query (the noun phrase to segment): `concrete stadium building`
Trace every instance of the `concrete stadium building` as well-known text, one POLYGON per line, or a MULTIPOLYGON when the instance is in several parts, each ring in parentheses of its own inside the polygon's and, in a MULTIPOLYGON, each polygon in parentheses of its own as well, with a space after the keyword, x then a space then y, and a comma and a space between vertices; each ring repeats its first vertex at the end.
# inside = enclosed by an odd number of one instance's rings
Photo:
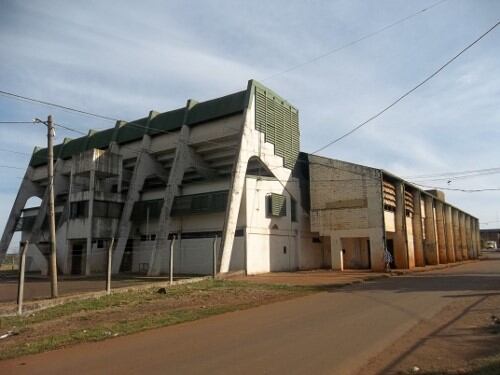
MULTIPOLYGON (((385 171, 298 152, 300 148, 299 114, 297 108, 266 87, 251 79, 245 90, 204 102, 188 101, 184 107, 162 113, 151 111, 148 116, 131 122, 118 122, 115 127, 75 139, 66 139, 54 148, 58 271, 64 274, 91 274, 104 272, 106 265, 106 250, 114 237, 113 272, 137 272, 155 275, 169 273, 169 246, 174 239, 174 269, 176 274, 210 274, 213 266, 213 248, 215 240, 218 272, 244 271, 248 274, 321 268, 382 270, 384 266, 384 250, 386 246, 394 255, 396 268, 405 268, 450 262, 477 257, 479 249, 479 228, 477 219, 446 203, 441 192, 427 192, 385 171)), ((48 273, 47 181, 47 149, 35 149, 9 216, 0 244, 0 260, 3 258, 15 232, 20 230, 23 241, 29 240, 28 268, 48 273), (25 208, 32 196, 41 199, 39 207, 25 208)))

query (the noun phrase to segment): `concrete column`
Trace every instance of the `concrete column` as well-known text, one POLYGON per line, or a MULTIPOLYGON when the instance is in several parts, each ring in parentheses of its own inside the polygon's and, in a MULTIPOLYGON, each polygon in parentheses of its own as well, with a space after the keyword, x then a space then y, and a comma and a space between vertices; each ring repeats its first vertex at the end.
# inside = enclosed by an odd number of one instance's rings
POLYGON ((467 252, 469 259, 474 259, 474 252, 472 242, 471 220, 471 218, 469 215, 465 215, 465 227, 466 231, 467 247, 467 252))
POLYGON ((413 191, 413 206, 414 211, 412 221, 413 233, 414 245, 415 261, 415 265, 419 267, 425 266, 424 252, 423 231, 422 225, 421 202, 421 195, 420 191, 413 191))
MULTIPOLYGON (((42 270, 43 275, 48 269, 48 263, 47 259, 41 250, 39 245, 40 239, 43 233, 42 226, 47 217, 48 212, 49 190, 47 186, 43 195, 42 201, 39 207, 37 215, 32 228, 30 236, 26 239, 30 242, 30 253, 31 255, 35 250, 41 253, 39 265, 42 270)), ((55 162, 54 169, 54 195, 57 197, 66 187, 64 184, 65 179, 61 177, 61 172, 64 162, 63 160, 59 159, 55 162)), ((58 259, 59 263, 58 266, 61 265, 61 259, 58 259)))
POLYGON ((89 183, 89 191, 88 210, 87 227, 86 250, 85 275, 91 275, 91 266, 92 248, 93 226, 93 210, 95 190, 95 177, 94 162, 90 170, 89 183))
POLYGON ((459 221, 459 212, 454 207, 452 210, 453 231, 454 245, 455 261, 462 261, 462 254, 461 247, 462 249, 459 221))
POLYGON ((408 257, 408 252, 406 228, 405 202, 404 191, 404 184, 398 181, 395 185, 396 198, 395 221, 394 250, 394 257, 396 268, 401 269, 405 269, 409 268, 408 257))
POLYGON ((154 170, 152 166, 153 161, 148 152, 151 143, 151 139, 149 136, 145 135, 142 140, 141 149, 138 154, 130 182, 129 187, 117 230, 117 235, 116 246, 113 252, 112 273, 115 274, 119 272, 125 247, 130 233, 131 224, 130 220, 134 205, 139 199, 141 190, 148 175, 152 174, 154 170))
POLYGON ((480 232, 480 224, 478 218, 476 221, 476 234, 477 252, 477 256, 478 258, 481 254, 481 249, 480 232))
POLYGON ((454 239, 453 225, 452 214, 452 210, 451 206, 445 205, 444 204, 445 224, 446 243, 446 247, 447 259, 448 263, 452 263, 455 262, 454 239))
MULTIPOLYGON (((245 185, 246 172, 249 160, 254 154, 252 149, 253 143, 251 135, 254 121, 252 111, 248 107, 245 111, 239 148, 238 156, 233 166, 231 186, 229 191, 221 243, 221 256, 220 273, 229 273, 230 263, 239 213, 245 185)), ((245 244, 248 238, 245 237, 245 244)))
POLYGON ((479 257, 480 255, 481 249, 480 232, 480 224, 478 219, 476 219, 476 228, 475 232, 476 240, 477 251, 476 256, 479 257))
POLYGON ((190 133, 190 128, 186 125, 187 121, 187 114, 191 108, 196 104, 190 100, 187 103, 185 118, 177 140, 177 145, 173 162, 169 175, 168 181, 163 194, 163 203, 158 222, 158 231, 149 264, 148 275, 151 276, 159 275, 161 271, 160 266, 160 252, 166 252, 169 248, 169 241, 168 236, 170 231, 171 221, 171 211, 175 197, 180 194, 180 188, 186 170, 190 162, 190 153, 188 144, 190 133))
POLYGON ((443 203, 437 199, 435 202, 436 222, 437 234, 438 238, 438 242, 439 264, 443 264, 447 263, 447 250, 446 243, 445 224, 445 220, 443 207, 443 203))
POLYGON ((426 237, 424 243, 424 251, 425 261, 426 265, 434 265, 439 264, 439 260, 437 244, 437 239, 434 214, 434 209, 433 198, 429 196, 425 196, 424 199, 426 215, 425 218, 425 229, 426 237))
POLYGON ((381 228, 374 229, 370 231, 369 239, 370 241, 370 258, 371 268, 373 271, 382 272, 385 270, 384 253, 386 247, 384 235, 385 231, 383 227, 379 227, 381 228))
MULTIPOLYGON (((237 161, 237 164, 233 174, 233 180, 231 188, 229 192, 227 212, 226 211, 225 225, 221 247, 222 247, 222 254, 220 272, 223 273, 229 271, 230 261, 234 240, 239 212, 244 191, 246 171, 248 163, 248 158, 242 158, 237 161)), ((244 151, 241 149, 240 153, 244 151)))
POLYGON ((331 246, 331 265, 332 270, 341 271, 343 271, 343 260, 342 245, 341 238, 337 237, 332 233, 330 234, 331 246))
POLYGON ((462 260, 467 260, 468 258, 467 243, 466 229, 465 220, 465 216, 461 211, 459 214, 459 224, 461 243, 462 260))
POLYGON ((475 259, 477 258, 478 248, 477 250, 476 233, 476 225, 477 223, 475 218, 471 218, 471 232, 472 242, 473 254, 473 258, 475 259))

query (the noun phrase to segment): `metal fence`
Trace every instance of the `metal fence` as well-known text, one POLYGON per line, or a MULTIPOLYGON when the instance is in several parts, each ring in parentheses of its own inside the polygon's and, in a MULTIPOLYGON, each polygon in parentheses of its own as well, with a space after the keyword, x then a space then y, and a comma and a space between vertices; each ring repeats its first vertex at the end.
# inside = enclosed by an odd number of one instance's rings
MULTIPOLYGON (((176 235, 169 241, 168 248, 161 250, 162 273, 158 276, 148 276, 149 261, 155 241, 141 241, 137 239, 141 246, 133 250, 133 256, 138 257, 134 263, 134 268, 127 271, 112 275, 112 255, 117 242, 112 238, 107 246, 102 248, 93 248, 89 261, 85 259, 80 262, 94 266, 89 275, 81 274, 76 275, 58 274, 58 297, 106 290, 110 294, 112 288, 125 287, 158 281, 173 283, 178 279, 205 276, 216 276, 218 263, 218 246, 220 239, 216 235, 211 239, 207 239, 197 247, 192 245, 190 249, 192 253, 199 252, 202 263, 193 265, 199 271, 193 274, 185 273, 185 267, 181 260, 189 259, 190 254, 180 246, 182 239, 176 235), (144 262, 139 261, 142 257, 144 262)), ((23 301, 51 298, 51 282, 49 272, 33 271, 30 267, 31 257, 29 247, 26 243, 18 254, 12 254, 5 258, 1 265, 0 278, 0 309, 3 305, 17 303, 19 308, 18 312, 22 313, 23 301)))

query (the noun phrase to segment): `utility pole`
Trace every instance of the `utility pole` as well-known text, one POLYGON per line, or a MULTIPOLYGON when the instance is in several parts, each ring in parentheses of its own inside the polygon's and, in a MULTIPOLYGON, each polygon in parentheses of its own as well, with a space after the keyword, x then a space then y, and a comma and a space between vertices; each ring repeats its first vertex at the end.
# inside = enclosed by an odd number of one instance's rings
POLYGON ((49 189, 49 214, 50 248, 50 263, 51 285, 51 294, 52 298, 58 297, 57 263, 56 244, 55 212, 54 184, 53 147, 54 130, 52 116, 49 115, 46 123, 47 127, 48 157, 48 167, 49 189))
POLYGON ((49 207, 49 226, 50 248, 50 267, 51 289, 51 297, 54 298, 58 297, 57 263, 56 242, 55 213, 54 183, 53 146, 53 140, 55 133, 52 116, 50 114, 46 122, 35 118, 35 122, 46 124, 47 130, 48 170, 49 207))
POLYGON ((26 257, 29 245, 29 241, 26 241, 22 248, 20 253, 19 264, 19 273, 18 290, 17 297, 18 311, 18 315, 22 315, 23 306, 24 292, 25 271, 26 257))

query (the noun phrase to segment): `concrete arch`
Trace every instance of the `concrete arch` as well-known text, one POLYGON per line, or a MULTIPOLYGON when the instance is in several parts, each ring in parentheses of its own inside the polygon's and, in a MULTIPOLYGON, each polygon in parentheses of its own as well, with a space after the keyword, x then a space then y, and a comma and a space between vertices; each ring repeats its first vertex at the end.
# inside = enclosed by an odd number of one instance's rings
POLYGON ((34 198, 38 198, 40 201, 44 194, 45 189, 32 181, 28 176, 31 168, 29 167, 19 189, 19 190, 15 199, 5 226, 4 232, 0 241, 0 262, 2 261, 12 240, 15 230, 16 225, 21 217, 22 211, 27 205, 28 201, 32 201, 34 198))

